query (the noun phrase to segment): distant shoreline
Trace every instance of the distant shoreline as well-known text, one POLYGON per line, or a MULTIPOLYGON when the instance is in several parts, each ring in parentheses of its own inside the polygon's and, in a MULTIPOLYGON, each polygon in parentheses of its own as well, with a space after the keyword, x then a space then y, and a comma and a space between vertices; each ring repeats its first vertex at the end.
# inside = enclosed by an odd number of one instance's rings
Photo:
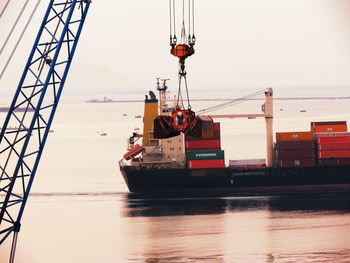
MULTIPOLYGON (((30 107, 31 108, 17 108, 13 111, 18 112, 26 112, 24 111, 33 112, 34 110, 34 109, 30 107)), ((10 107, 0 107, 0 112, 5 112, 7 113, 10 109, 10 107)))
MULTIPOLYGON (((339 97, 282 97, 278 98, 274 97, 274 100, 345 100, 350 99, 350 96, 343 96, 339 97)), ((89 100, 84 102, 87 103, 98 103, 102 104, 115 103, 129 103, 144 102, 144 100, 112 100, 110 99, 106 101, 104 100, 89 100)), ((216 99, 191 99, 191 101, 231 101, 236 99, 222 99, 218 98, 216 99)), ((253 100, 251 101, 260 100, 264 100, 264 98, 260 98, 262 99, 245 99, 248 100, 253 100)))

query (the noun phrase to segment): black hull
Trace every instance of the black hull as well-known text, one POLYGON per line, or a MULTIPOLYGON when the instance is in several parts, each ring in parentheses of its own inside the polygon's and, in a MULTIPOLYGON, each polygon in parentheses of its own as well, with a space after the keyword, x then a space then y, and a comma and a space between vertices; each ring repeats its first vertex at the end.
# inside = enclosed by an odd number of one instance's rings
POLYGON ((350 191, 350 166, 326 167, 277 168, 257 169, 241 170, 225 168, 217 169, 178 169, 138 168, 129 166, 119 167, 130 192, 143 193, 148 192, 203 192, 210 193, 218 192, 235 194, 236 193, 258 193, 320 191, 350 191))

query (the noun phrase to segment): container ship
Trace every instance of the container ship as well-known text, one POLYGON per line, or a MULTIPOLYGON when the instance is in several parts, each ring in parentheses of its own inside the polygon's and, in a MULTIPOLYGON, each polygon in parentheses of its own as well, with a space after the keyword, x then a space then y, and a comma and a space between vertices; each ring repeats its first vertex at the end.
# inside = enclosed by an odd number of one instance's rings
POLYGON ((171 133, 171 129, 159 119, 170 119, 176 108, 176 103, 169 105, 166 85, 159 89, 159 101, 151 90, 145 101, 142 134, 134 132, 128 140, 128 149, 119 162, 120 170, 130 192, 187 192, 199 191, 207 193, 212 192, 238 193, 281 192, 330 191, 350 190, 350 134, 347 129, 347 121, 335 121, 311 122, 309 131, 281 132, 273 133, 273 90, 268 88, 265 92, 265 102, 262 106, 262 114, 214 115, 196 115, 196 128, 189 133, 185 132, 171 133), (265 118, 266 126, 267 159, 229 160, 225 166, 225 154, 221 144, 221 130, 219 118, 265 118), (164 136, 165 130, 169 133, 164 136))

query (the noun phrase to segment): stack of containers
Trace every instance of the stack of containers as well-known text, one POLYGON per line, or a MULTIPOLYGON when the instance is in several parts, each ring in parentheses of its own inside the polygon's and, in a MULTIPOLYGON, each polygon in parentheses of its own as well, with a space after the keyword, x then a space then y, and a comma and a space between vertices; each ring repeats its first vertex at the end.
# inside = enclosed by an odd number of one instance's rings
POLYGON ((311 131, 314 133, 330 133, 347 132, 347 125, 346 121, 335 121, 331 122, 311 122, 311 131))
POLYGON ((193 136, 187 135, 185 137, 185 145, 188 163, 187 164, 189 169, 210 168, 224 168, 225 166, 224 156, 224 152, 221 148, 220 135, 220 123, 213 123, 213 137, 209 139, 201 139, 193 136))
POLYGON ((314 167, 316 163, 315 156, 315 146, 312 132, 282 132, 280 133, 276 133, 276 159, 279 167, 314 167))
POLYGON ((347 133, 347 126, 346 121, 341 121, 337 122, 315 122, 311 123, 311 128, 315 133, 315 137, 317 148, 317 155, 318 159, 317 162, 319 166, 329 166, 346 165, 350 165, 350 133, 347 133))

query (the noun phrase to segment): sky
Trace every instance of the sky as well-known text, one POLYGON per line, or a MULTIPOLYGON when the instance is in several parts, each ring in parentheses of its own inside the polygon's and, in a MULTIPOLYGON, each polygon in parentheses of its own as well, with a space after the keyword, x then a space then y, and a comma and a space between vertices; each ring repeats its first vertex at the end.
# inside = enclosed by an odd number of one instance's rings
MULTIPOLYGON (((186 64, 190 94, 200 97, 213 96, 224 98, 233 91, 240 90, 244 94, 271 86, 283 96, 314 96, 329 95, 340 96, 347 95, 350 87, 350 75, 347 71, 350 67, 350 1, 346 0, 219 0, 217 1, 195 1, 195 33, 197 40, 195 47, 196 53, 187 59, 186 64)), ((169 37, 169 2, 164 0, 136 1, 107 0, 103 1, 94 0, 91 6, 63 93, 68 98, 77 98, 83 101, 87 99, 109 97, 115 99, 142 98, 147 91, 155 87, 155 77, 170 78, 169 86, 173 91, 177 91, 177 59, 170 54, 169 37)), ((45 9, 47 1, 42 1, 38 11, 3 79, 0 80, 0 97, 11 97, 14 93, 30 51, 45 9)), ((0 46, 4 41, 4 37, 9 30, 19 12, 19 6, 23 6, 23 1, 13 0, 0 21, 0 46)), ((0 57, 0 67, 4 64, 11 49, 7 48, 0 57)), ((8 46, 12 47, 21 30, 17 30, 8 46)), ((180 28, 181 13, 177 12, 177 29, 180 28)), ((0 10, 2 10, 5 1, 1 1, 0 10)), ((30 4, 32 8, 36 1, 32 0, 30 4)), ((28 12, 22 17, 28 17, 28 12)))

